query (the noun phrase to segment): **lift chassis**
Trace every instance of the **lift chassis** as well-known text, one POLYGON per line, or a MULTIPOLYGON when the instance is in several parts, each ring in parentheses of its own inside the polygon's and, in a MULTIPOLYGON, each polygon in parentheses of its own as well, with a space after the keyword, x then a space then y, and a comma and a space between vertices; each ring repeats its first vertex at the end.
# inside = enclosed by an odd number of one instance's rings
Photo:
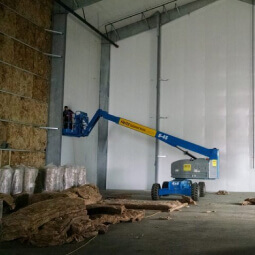
POLYGON ((72 129, 63 129, 63 135, 78 137, 84 137, 88 136, 98 121, 101 117, 107 120, 136 131, 151 136, 176 148, 183 152, 186 155, 190 157, 190 159, 185 159, 176 161, 171 164, 171 176, 174 180, 163 182, 162 186, 157 183, 153 183, 151 191, 151 196, 153 200, 158 200, 161 196, 174 195, 182 195, 191 196, 196 202, 201 197, 205 196, 206 188, 204 182, 196 182, 192 183, 191 179, 200 179, 202 180, 215 179, 219 178, 219 150, 215 148, 209 149, 204 147, 159 131, 142 125, 123 118, 112 115, 105 111, 99 109, 90 121, 89 121, 86 113, 82 112, 77 112, 74 119, 79 120, 74 124, 72 129), (188 151, 189 150, 205 156, 205 158, 197 158, 188 151))

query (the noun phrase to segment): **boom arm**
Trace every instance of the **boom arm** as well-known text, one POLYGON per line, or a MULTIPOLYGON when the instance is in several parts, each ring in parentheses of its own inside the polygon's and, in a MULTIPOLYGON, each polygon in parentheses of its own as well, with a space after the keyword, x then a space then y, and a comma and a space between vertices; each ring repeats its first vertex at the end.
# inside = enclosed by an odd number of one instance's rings
MULTIPOLYGON (((215 148, 211 149, 206 148, 201 146, 187 141, 156 130, 125 119, 112 115, 107 112, 100 109, 99 109, 88 124, 84 133, 84 136, 88 136, 100 118, 101 117, 109 121, 115 122, 115 123, 120 125, 126 127, 153 137, 179 149, 181 149, 178 147, 181 147, 192 151, 198 153, 207 157, 211 160, 218 160, 219 158, 219 150, 215 148)), ((188 155, 193 156, 187 153, 189 152, 184 152, 188 155)))

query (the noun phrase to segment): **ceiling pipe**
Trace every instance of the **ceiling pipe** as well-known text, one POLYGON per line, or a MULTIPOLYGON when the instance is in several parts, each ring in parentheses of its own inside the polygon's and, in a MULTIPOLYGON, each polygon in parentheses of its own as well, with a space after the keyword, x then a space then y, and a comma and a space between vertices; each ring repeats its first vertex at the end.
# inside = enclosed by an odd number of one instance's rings
POLYGON ((119 47, 118 45, 102 33, 92 25, 79 15, 66 5, 61 1, 59 0, 55 0, 56 4, 57 3, 70 13, 78 19, 85 24, 91 29, 98 34, 107 41, 113 45, 117 48, 119 47))

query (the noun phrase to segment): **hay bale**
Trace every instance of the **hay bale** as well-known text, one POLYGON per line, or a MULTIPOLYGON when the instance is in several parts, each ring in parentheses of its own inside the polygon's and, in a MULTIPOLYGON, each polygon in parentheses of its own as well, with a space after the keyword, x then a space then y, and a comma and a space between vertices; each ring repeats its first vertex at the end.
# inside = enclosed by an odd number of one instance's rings
POLYGON ((47 137, 47 131, 45 129, 33 128, 30 137, 30 149, 33 150, 39 150, 44 151, 46 149, 47 137))
POLYGON ((35 29, 36 31, 35 25, 30 22, 21 16, 17 15, 16 16, 16 35, 15 37, 19 40, 25 43, 34 47, 35 47, 35 29))
POLYGON ((44 165, 45 165, 45 153, 41 152, 28 152, 12 151, 11 156, 11 165, 21 165, 19 164, 27 165, 39 168, 40 167, 44 165))
POLYGON ((3 122, 0 122, 0 145, 4 142, 8 141, 7 140, 7 123, 3 122))
POLYGON ((44 102, 48 102, 49 94, 49 85, 48 81, 39 77, 35 76, 34 77, 33 81, 32 98, 33 98, 37 100, 43 101, 44 102))
POLYGON ((0 63, 0 88, 3 90, 14 93, 20 95, 30 97, 32 97, 33 77, 34 76, 30 74, 10 66, 0 63))
POLYGON ((1 44, 0 51, 0 60, 2 60, 9 63, 13 64, 14 62, 14 55, 15 57, 14 50, 14 41, 11 39, 1 34, 0 35, 0 46, 1 44))
POLYGON ((9 163, 9 151, 0 151, 1 155, 1 163, 0 161, 1 165, 2 166, 10 164, 9 163))
POLYGON ((16 10, 15 6, 16 8, 16 2, 19 0, 1 0, 1 4, 2 3, 11 8, 15 10, 16 10))
POLYGON ((16 17, 16 15, 14 12, 2 5, 0 5, 0 31, 2 31, 2 32, 12 36, 15 36, 16 17))
POLYGON ((40 49, 40 50, 44 52, 49 53, 51 52, 51 43, 52 37, 51 39, 51 34, 50 34, 44 30, 41 30, 43 29, 37 27, 35 31, 35 47, 40 49))
POLYGON ((33 128, 30 126, 26 126, 12 123, 8 123, 7 126, 7 142, 12 149, 30 149, 30 143, 31 135, 33 128))
POLYGON ((12 95, 7 95, 4 97, 9 98, 9 100, 5 108, 4 107, 4 111, 9 111, 10 113, 10 117, 9 115, 8 120, 19 121, 23 121, 20 119, 20 115, 21 105, 22 99, 20 97, 12 95))
POLYGON ((35 51, 34 52, 34 57, 33 64, 34 62, 33 68, 33 72, 41 76, 42 76, 47 79, 49 78, 51 65, 50 64, 50 57, 43 54, 39 52, 35 51))

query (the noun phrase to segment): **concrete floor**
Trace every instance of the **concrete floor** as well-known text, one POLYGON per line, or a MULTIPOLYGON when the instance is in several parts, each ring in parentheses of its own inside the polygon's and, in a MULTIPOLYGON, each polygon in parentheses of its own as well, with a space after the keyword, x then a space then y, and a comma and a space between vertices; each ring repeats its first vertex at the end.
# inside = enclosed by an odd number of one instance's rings
MULTIPOLYGON (((198 206, 192 206, 183 209, 179 212, 167 213, 160 213, 136 223, 124 223, 110 226, 109 230, 107 234, 98 236, 86 245, 86 242, 56 247, 38 248, 21 244, 17 242, 2 243, 0 247, 0 255, 17 255, 24 254, 28 255, 33 254, 39 255, 43 254, 52 255, 78 255, 93 254, 98 255, 102 254, 106 255, 121 254, 169 254, 173 255, 182 254, 204 254, 208 255, 217 254, 240 254, 255 254, 255 206, 240 206, 240 204, 246 197, 255 197, 255 193, 234 193, 224 196, 220 196, 213 194, 208 194, 198 202, 198 206), (158 218, 170 216, 171 220, 163 220, 158 218), (216 211, 209 213, 205 211, 216 211)), ((132 199, 133 198, 150 199, 150 192, 132 192, 132 199)), ((131 192, 108 192, 103 195, 118 193, 131 193, 131 192)), ((153 215, 156 211, 147 211, 146 216, 153 215)), ((174 199, 165 197, 163 200, 174 199)))

